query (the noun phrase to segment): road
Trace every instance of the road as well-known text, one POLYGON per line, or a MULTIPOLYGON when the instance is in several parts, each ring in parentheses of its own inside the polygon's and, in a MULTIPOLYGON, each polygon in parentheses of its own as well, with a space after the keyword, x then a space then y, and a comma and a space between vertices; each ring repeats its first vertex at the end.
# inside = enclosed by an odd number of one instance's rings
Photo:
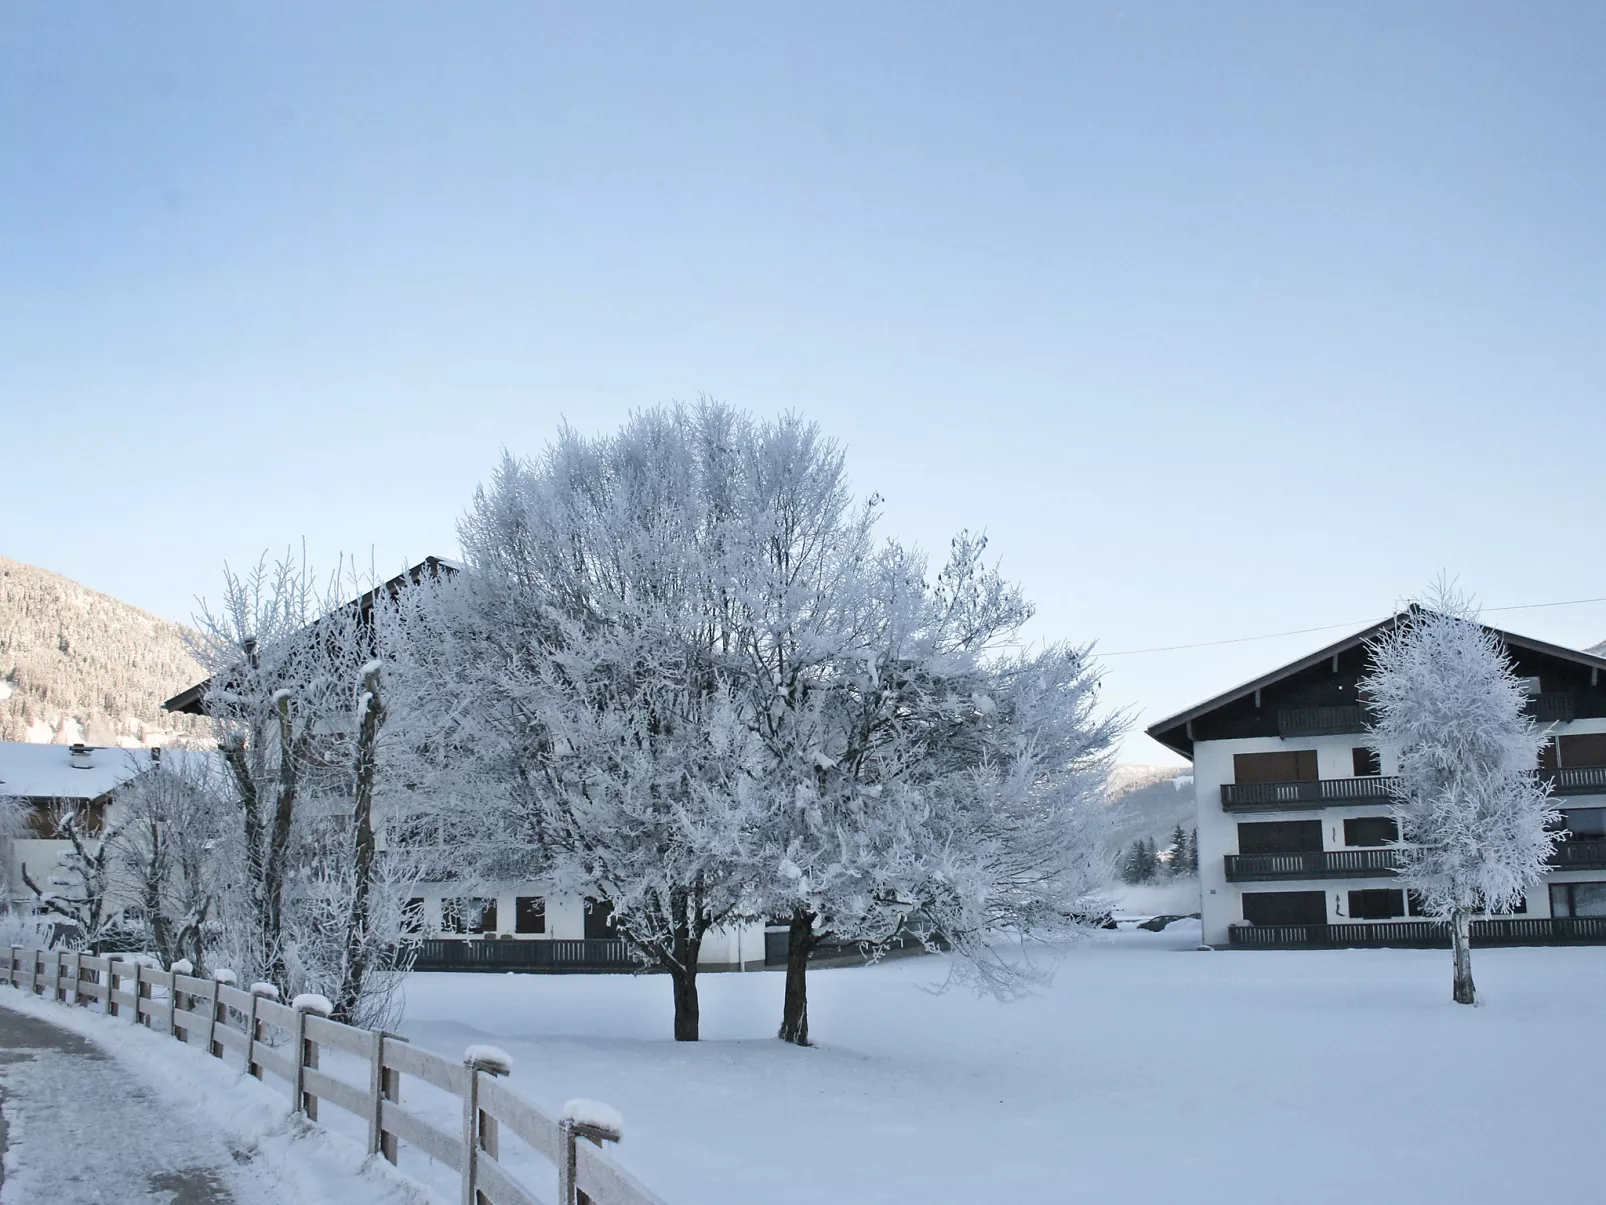
POLYGON ((218 1134, 201 1132, 192 1122, 171 1115, 135 1078, 85 1039, 0 1006, 0 1147, 5 1153, 0 1205, 123 1205, 236 1205, 228 1183, 249 1172, 250 1154, 232 1150, 218 1134))

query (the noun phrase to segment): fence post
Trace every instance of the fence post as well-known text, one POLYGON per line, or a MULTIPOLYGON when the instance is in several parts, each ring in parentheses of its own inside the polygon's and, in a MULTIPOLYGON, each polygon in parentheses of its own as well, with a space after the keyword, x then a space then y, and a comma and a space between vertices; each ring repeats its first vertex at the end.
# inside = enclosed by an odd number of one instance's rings
POLYGON ((259 1080, 263 1078, 261 1067, 254 1062, 254 1047, 260 1036, 260 1031, 257 1019, 257 1005, 259 994, 253 985, 250 995, 251 1001, 247 1021, 246 1033, 247 1037, 246 1066, 247 1073, 259 1080))
POLYGON ((558 1198, 558 1205, 576 1205, 576 1151, 575 1147, 576 1137, 574 1122, 570 1119, 564 1118, 559 1121, 558 1198))
POLYGON ((216 1040, 216 1029, 219 1022, 225 1020, 224 1007, 219 1001, 220 980, 212 978, 209 1005, 209 1019, 206 1048, 213 1057, 223 1059, 223 1048, 216 1040))
POLYGON ((104 956, 107 966, 106 979, 105 1016, 118 1016, 118 1007, 114 998, 117 985, 117 965, 118 961, 115 955, 109 953, 104 956))
POLYGON ((464 1095, 464 1152, 463 1205, 489 1205, 489 1200, 477 1187, 479 1154, 482 1150, 496 1158, 499 1145, 496 1120, 478 1107, 479 1077, 481 1072, 496 1076, 509 1074, 511 1068, 506 1056, 493 1048, 471 1048, 465 1054, 464 1062, 469 1076, 464 1095))
POLYGON ((31 959, 32 964, 31 971, 31 988, 33 995, 44 996, 44 959, 46 952, 37 949, 32 952, 31 959))
POLYGON ((86 970, 83 964, 84 955, 80 951, 76 957, 76 967, 74 985, 75 1004, 79 1007, 88 1007, 89 998, 83 989, 86 982, 86 970))
MULTIPOLYGON (((381 1095, 383 1100, 399 1104, 401 1085, 400 1072, 394 1068, 382 1067, 381 1076, 381 1095)), ((398 1141, 395 1134, 383 1131, 381 1123, 379 1143, 381 1155, 394 1166, 398 1161, 398 1141)), ((380 1051, 381 1065, 383 1061, 384 1041, 408 1042, 408 1039, 398 1034, 384 1032, 381 1036, 380 1051)), ((382 1124, 383 1106, 381 1103, 378 1107, 382 1124)))
POLYGON ((135 968, 136 998, 134 1012, 134 1020, 136 1024, 143 1024, 148 1028, 152 1028, 153 1013, 147 1012, 141 1021, 139 1001, 143 999, 153 999, 151 992, 151 984, 143 975, 144 966, 143 962, 135 962, 135 968))
MULTIPOLYGON (((292 1113, 306 1113, 306 1104, 303 1088, 304 1079, 303 1074, 306 1053, 305 1030, 305 1012, 300 1008, 295 1008, 292 1031, 291 1049, 293 1068, 293 1077, 291 1087, 292 1113)), ((316 1116, 309 1113, 309 1118, 316 1116)))
POLYGON ((383 1051, 384 1031, 369 1031, 370 1052, 368 1092, 369 1114, 367 1121, 367 1134, 366 1149, 370 1156, 379 1152, 382 1129, 383 1089, 383 1051))

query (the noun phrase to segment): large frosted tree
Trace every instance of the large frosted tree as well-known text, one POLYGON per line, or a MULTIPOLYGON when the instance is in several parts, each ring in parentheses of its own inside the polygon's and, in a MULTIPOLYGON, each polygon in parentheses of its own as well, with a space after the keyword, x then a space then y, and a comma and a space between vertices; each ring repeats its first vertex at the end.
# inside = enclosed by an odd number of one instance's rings
POLYGON ((1373 716, 1371 747, 1399 759, 1392 795, 1402 857, 1401 884, 1418 895, 1426 915, 1448 921, 1454 948, 1453 999, 1460 1004, 1476 1003, 1470 960, 1470 924, 1473 913, 1507 911, 1543 878, 1560 818, 1549 802, 1550 787, 1537 773, 1538 758, 1547 736, 1523 711, 1527 696, 1497 633, 1480 624, 1468 599, 1443 582, 1368 644, 1372 667, 1361 690, 1373 716))
POLYGON ((1065 930, 1101 874, 1094 797, 1115 725, 1092 715, 1097 679, 1084 650, 1052 648, 1024 656, 1013 648, 1030 607, 981 560, 983 541, 962 537, 934 578, 918 555, 872 539, 878 501, 853 502, 838 448, 800 418, 760 422, 715 403, 640 413, 612 436, 590 440, 566 429, 540 459, 504 462, 462 525, 466 569, 452 580, 403 598, 398 615, 411 630, 397 695, 437 727, 430 744, 485 789, 464 793, 480 834, 479 873, 535 873, 612 903, 619 932, 671 977, 678 1039, 697 1036, 696 960, 704 935, 719 922, 783 915, 793 929, 782 1037, 807 1042, 805 971, 809 950, 828 935, 878 946, 901 934, 949 945, 992 987, 1019 983, 1019 963, 996 956, 994 937, 1065 930))

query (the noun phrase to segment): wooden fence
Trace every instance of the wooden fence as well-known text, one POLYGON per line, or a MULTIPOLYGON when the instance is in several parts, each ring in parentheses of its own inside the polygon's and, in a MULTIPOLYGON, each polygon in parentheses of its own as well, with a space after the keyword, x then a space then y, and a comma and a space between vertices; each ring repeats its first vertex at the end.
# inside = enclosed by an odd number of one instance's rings
POLYGON ((288 1084, 293 1110, 316 1122, 323 1103, 348 1111, 367 1124, 367 1150, 397 1164, 399 1144, 406 1144, 460 1173, 463 1205, 541 1205, 547 1199, 517 1180, 499 1159, 500 1135, 505 1127, 555 1168, 558 1205, 662 1205, 661 1201, 610 1159, 601 1143, 620 1140, 618 1131, 591 1118, 552 1118, 501 1082, 509 1068, 498 1052, 472 1046, 459 1063, 415 1047, 399 1035, 350 1027, 320 1015, 321 1000, 298 996, 295 1008, 281 1004, 267 984, 246 992, 223 982, 160 969, 132 959, 13 947, 4 952, 6 983, 41 996, 85 1007, 96 1001, 104 1013, 165 1032, 220 1059, 230 1050, 239 1054, 251 1076, 273 1075, 288 1084), (462 1127, 451 1133, 402 1107, 402 1076, 412 1076, 461 1100, 462 1127), (320 1050, 342 1051, 367 1061, 367 1088, 358 1088, 320 1070, 320 1050))

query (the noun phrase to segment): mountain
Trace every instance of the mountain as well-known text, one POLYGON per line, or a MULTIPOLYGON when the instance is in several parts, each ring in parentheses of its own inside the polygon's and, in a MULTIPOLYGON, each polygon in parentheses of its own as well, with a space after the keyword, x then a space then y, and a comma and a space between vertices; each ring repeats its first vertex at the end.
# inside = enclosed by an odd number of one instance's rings
POLYGON ((1191 767, 1120 764, 1115 767, 1111 779, 1111 796, 1116 815, 1109 838, 1110 848, 1122 851, 1138 838, 1156 841, 1162 846, 1168 843, 1175 826, 1179 823, 1189 832, 1196 824, 1195 800, 1191 767))
POLYGON ((206 676, 187 650, 186 629, 48 571, 0 556, 0 740, 134 746, 205 741, 210 732, 202 718, 162 712, 160 703, 206 676))
POLYGON ((1606 641, 1603 641, 1584 650, 1586 652, 1597 656, 1606 657, 1606 641))

